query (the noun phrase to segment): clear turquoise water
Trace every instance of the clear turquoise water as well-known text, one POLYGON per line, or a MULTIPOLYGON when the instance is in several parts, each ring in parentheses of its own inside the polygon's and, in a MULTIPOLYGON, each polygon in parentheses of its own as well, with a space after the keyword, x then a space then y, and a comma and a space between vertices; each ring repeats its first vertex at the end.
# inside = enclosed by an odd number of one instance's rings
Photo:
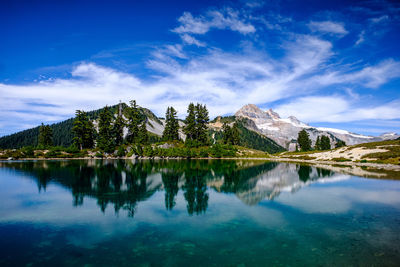
POLYGON ((400 266, 400 181, 367 179, 294 164, 220 160, 164 161, 80 161, 0 162, 0 266, 400 266))

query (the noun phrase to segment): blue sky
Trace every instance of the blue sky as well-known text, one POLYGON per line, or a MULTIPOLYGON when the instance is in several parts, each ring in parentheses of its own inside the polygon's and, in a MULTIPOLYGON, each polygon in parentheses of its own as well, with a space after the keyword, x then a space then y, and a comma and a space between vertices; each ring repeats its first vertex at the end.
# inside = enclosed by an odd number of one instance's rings
POLYGON ((400 4, 394 1, 251 1, 148 1, 0 1, 0 136, 45 123, 57 122, 73 116, 76 109, 91 110, 133 99, 140 105, 152 109, 158 116, 163 116, 168 105, 178 108, 179 116, 184 118, 188 102, 201 102, 207 104, 211 116, 232 114, 245 104, 252 103, 265 109, 274 108, 283 118, 292 115, 311 125, 341 128, 355 132, 374 135, 389 131, 400 132, 400 4))

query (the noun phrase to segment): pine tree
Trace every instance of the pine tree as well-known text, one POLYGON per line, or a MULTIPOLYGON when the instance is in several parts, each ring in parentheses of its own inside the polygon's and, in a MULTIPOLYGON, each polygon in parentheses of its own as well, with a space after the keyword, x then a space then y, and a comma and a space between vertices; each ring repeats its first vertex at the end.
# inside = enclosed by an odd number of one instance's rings
POLYGON ((346 146, 346 143, 344 141, 340 140, 338 142, 337 140, 335 147, 338 148, 345 146, 346 146))
POLYGON ((107 105, 100 113, 99 116, 98 130, 97 147, 104 151, 109 153, 113 151, 115 147, 114 144, 112 133, 112 125, 111 125, 113 117, 107 105))
POLYGON ((207 125, 209 121, 208 111, 206 107, 206 105, 202 105, 198 103, 195 108, 196 122, 196 141, 197 139, 199 145, 207 145, 209 144, 208 135, 208 129, 207 125))
POLYGON ((45 148, 49 147, 53 145, 53 133, 51 128, 49 125, 45 125, 42 123, 39 129, 38 144, 40 146, 45 148))
POLYGON ((223 134, 223 143, 226 144, 234 145, 238 145, 240 141, 240 137, 237 123, 235 122, 231 128, 227 123, 224 123, 222 128, 223 134))
POLYGON ((94 145, 94 138, 95 128, 94 130, 93 124, 89 119, 87 115, 84 111, 77 110, 72 130, 74 135, 73 139, 75 144, 78 148, 82 150, 84 148, 92 148, 94 145))
POLYGON ((139 125, 141 121, 141 115, 138 107, 135 100, 131 101, 130 102, 130 106, 128 109, 128 133, 127 138, 128 142, 133 143, 137 141, 138 137, 139 129, 139 125))
POLYGON ((116 118, 112 127, 112 134, 115 146, 120 146, 123 142, 123 132, 125 124, 125 121, 121 114, 118 114, 116 118))
POLYGON ((168 107, 167 109, 166 116, 166 122, 165 127, 163 132, 163 136, 162 136, 165 141, 170 141, 179 140, 179 124, 176 115, 177 114, 176 110, 172 107, 168 107))
POLYGON ((298 133, 298 137, 297 141, 302 151, 307 151, 311 150, 311 141, 309 137, 309 134, 303 129, 298 133))
POLYGON ((321 150, 327 150, 331 149, 331 146, 329 137, 325 136, 324 134, 321 138, 321 150))
POLYGON ((146 121, 143 121, 141 125, 140 126, 138 134, 138 139, 139 143, 143 145, 147 145, 149 142, 149 138, 148 133, 146 127, 146 121))
POLYGON ((232 129, 231 130, 231 141, 232 139, 231 143, 234 145, 239 145, 240 141, 240 136, 238 124, 236 121, 233 125, 232 129))
POLYGON ((224 144, 229 144, 231 142, 232 136, 232 130, 230 126, 225 122, 222 127, 223 141, 224 144))
POLYGON ((187 110, 188 115, 187 116, 185 120, 185 126, 183 130, 186 136, 186 142, 195 140, 196 134, 196 120, 195 107, 193 103, 190 103, 187 110))
POLYGON ((321 150, 321 141, 319 136, 318 135, 315 145, 315 150, 321 150))

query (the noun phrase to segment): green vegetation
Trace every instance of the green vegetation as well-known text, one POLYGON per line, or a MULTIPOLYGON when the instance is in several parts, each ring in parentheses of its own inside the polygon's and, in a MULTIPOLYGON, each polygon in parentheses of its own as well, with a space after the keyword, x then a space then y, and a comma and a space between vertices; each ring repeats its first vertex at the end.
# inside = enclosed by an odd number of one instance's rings
POLYGON ((332 161, 339 162, 346 162, 351 161, 353 160, 342 157, 339 157, 337 158, 332 158, 332 161))
POLYGON ((167 107, 165 127, 162 137, 147 131, 146 127, 153 122, 163 123, 149 110, 138 106, 133 99, 128 106, 122 103, 118 105, 109 107, 90 112, 76 110, 76 117, 57 124, 42 126, 17 133, 0 139, 0 148, 24 148, 17 150, 2 152, 3 158, 9 155, 14 158, 28 157, 28 153, 33 157, 80 157, 85 152, 90 158, 100 154, 104 157, 115 156, 121 157, 133 155, 151 157, 231 157, 235 156, 256 157, 267 157, 265 152, 272 153, 281 152, 285 150, 274 141, 254 131, 250 130, 246 126, 249 122, 244 119, 238 119, 233 116, 217 118, 224 123, 222 131, 208 128, 209 117, 206 105, 189 103, 188 112, 183 130, 187 137, 185 142, 179 139, 179 125, 175 108, 167 107), (248 148, 246 152, 238 154, 239 146, 248 148), (73 153, 68 153, 68 147, 78 150, 73 153), (124 139, 124 126, 128 131, 127 137, 124 139), (65 147, 57 150, 52 149, 53 144, 58 147, 65 147), (167 142, 171 146, 162 146, 167 142), (53 142, 50 141, 52 132, 53 142), (43 149, 48 147, 48 151, 43 149))
POLYGON ((138 140, 139 144, 146 145, 148 145, 149 141, 149 137, 148 132, 146 128, 146 122, 144 119, 139 128, 138 135, 138 140))
POLYGON ((301 151, 310 151, 311 149, 311 141, 309 137, 309 134, 303 129, 298 133, 298 137, 297 141, 301 149, 301 151))
POLYGON ((335 148, 338 148, 346 146, 346 143, 344 141, 340 140, 339 139, 336 143, 335 148))
POLYGON ((187 110, 188 115, 185 120, 185 126, 183 130, 186 135, 186 139, 185 142, 188 147, 192 147, 207 146, 210 142, 208 136, 208 127, 207 125, 209 121, 208 111, 205 105, 197 103, 196 107, 193 103, 190 103, 187 110))
POLYGON ((222 129, 223 135, 223 142, 224 144, 239 145, 240 139, 239 133, 238 126, 237 122, 234 123, 232 127, 231 127, 225 122, 223 125, 222 129))
POLYGON ((139 125, 141 122, 142 118, 135 100, 131 101, 130 102, 130 107, 126 110, 128 110, 127 114, 128 124, 127 122, 128 130, 127 141, 130 143, 134 143, 138 141, 139 125))
POLYGON ((112 125, 112 115, 107 106, 102 110, 100 114, 98 124, 98 132, 97 143, 97 147, 102 150, 109 153, 113 151, 114 151, 115 143, 113 138, 112 125))
POLYGON ((177 118, 177 114, 176 110, 172 107, 168 107, 166 113, 166 119, 165 126, 162 137, 164 141, 174 141, 179 140, 179 124, 177 118))
POLYGON ((186 136, 186 142, 193 142, 191 141, 195 140, 196 134, 196 122, 195 107, 193 103, 190 103, 187 110, 188 115, 186 117, 185 122, 184 120, 185 126, 183 129, 184 132, 186 136))
POLYGON ((250 130, 244 126, 246 122, 245 120, 241 120, 237 122, 237 127, 239 134, 239 144, 240 146, 254 149, 266 152, 271 153, 271 154, 285 151, 285 149, 279 145, 274 141, 273 140, 258 133, 250 130))
POLYGON ((38 145, 41 147, 46 148, 52 146, 53 146, 53 134, 52 130, 49 125, 44 125, 43 122, 39 128, 38 145))
POLYGON ((119 146, 122 145, 124 140, 123 135, 123 130, 125 126, 125 121, 120 110, 119 110, 118 114, 113 124, 112 129, 112 137, 114 138, 114 142, 115 146, 119 146))
POLYGON ((94 146, 94 142, 95 130, 93 124, 88 117, 86 112, 78 110, 76 112, 76 118, 75 118, 73 126, 72 131, 74 134, 74 144, 81 150, 85 148, 93 148, 94 146))
POLYGON ((391 141, 376 142, 357 145, 356 147, 364 147, 374 149, 372 148, 384 149, 388 151, 384 152, 378 152, 372 153, 365 155, 362 157, 363 159, 367 158, 376 159, 368 162, 380 163, 393 164, 400 164, 400 140, 389 140, 391 141))
MULTIPOLYGON (((323 135, 321 136, 322 137, 318 136, 315 144, 315 150, 329 150, 331 149, 331 145, 330 140, 328 136, 323 135)), ((343 140, 342 142, 344 143, 343 140)))

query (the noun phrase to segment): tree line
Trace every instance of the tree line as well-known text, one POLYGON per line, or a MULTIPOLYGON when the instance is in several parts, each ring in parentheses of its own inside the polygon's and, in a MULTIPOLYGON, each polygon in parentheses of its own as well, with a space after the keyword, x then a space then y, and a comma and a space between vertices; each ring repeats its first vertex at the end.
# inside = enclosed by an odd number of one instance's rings
MULTIPOLYGON (((74 143, 80 150, 85 149, 90 149, 96 147, 105 152, 110 153, 123 144, 133 144, 143 146, 149 145, 149 133, 147 129, 148 118, 140 112, 140 108, 133 99, 125 112, 125 119, 120 109, 117 115, 112 114, 107 106, 100 112, 97 122, 97 132, 95 126, 84 111, 77 110, 72 130, 74 135, 74 143), (124 138, 124 128, 127 128, 126 138, 124 138)), ((184 121, 184 126, 180 128, 177 112, 173 107, 168 107, 166 111, 164 128, 161 139, 165 142, 182 142, 180 135, 180 129, 185 134, 186 138, 184 144, 188 147, 194 147, 207 146, 211 144, 208 132, 209 115, 206 105, 189 103, 187 111, 187 115, 184 121)), ((224 124, 224 143, 229 144, 238 144, 239 134, 236 126, 231 127, 224 124)))
MULTIPOLYGON (((307 131, 303 129, 298 134, 297 142, 299 147, 301 151, 308 151, 312 150, 312 142, 307 131)), ((314 150, 328 150, 332 148, 331 143, 331 142, 328 136, 324 135, 320 136, 317 137, 314 147, 314 150)), ((340 140, 338 140, 335 145, 335 149, 346 145, 344 141, 340 140)), ((300 150, 299 149, 296 145, 296 150, 300 150)))
MULTIPOLYGON (((111 153, 125 144, 139 145, 139 149, 150 144, 150 134, 147 129, 148 118, 141 111, 135 100, 132 100, 123 113, 120 105, 116 115, 107 105, 99 113, 98 118, 94 125, 87 113, 81 110, 77 110, 72 129, 74 146, 80 150, 96 148, 107 153, 111 153), (124 138, 124 129, 127 128, 126 138, 124 138)), ((161 140, 165 142, 182 142, 180 135, 180 129, 186 137, 184 145, 189 148, 193 148, 211 145, 208 128, 209 118, 209 114, 206 105, 190 103, 187 109, 187 114, 184 122, 184 126, 180 127, 177 112, 173 107, 167 107, 164 128, 162 135, 161 140)), ((307 131, 303 129, 298 134, 296 150, 306 151, 315 150, 327 150, 331 149, 331 142, 328 136, 324 135, 317 137, 314 147, 307 131)), ((222 143, 226 145, 239 145, 241 141, 238 121, 231 123, 224 122, 221 133, 222 137, 222 143)), ((47 148, 53 146, 53 134, 51 126, 42 124, 39 128, 38 145, 39 148, 47 148)), ((340 147, 346 145, 343 141, 339 140, 334 147, 340 147)), ((121 154, 125 154, 124 150, 121 154)))

